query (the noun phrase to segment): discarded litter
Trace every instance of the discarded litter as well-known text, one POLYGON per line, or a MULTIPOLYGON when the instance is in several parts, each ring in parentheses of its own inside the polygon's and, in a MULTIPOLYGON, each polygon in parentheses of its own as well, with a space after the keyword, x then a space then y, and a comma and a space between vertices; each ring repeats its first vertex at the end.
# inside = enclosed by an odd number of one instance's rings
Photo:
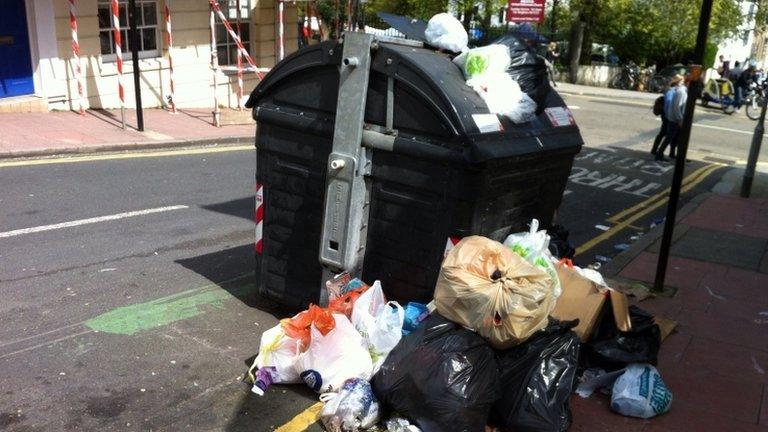
POLYGON ((623 415, 647 419, 669 411, 672 401, 672 394, 663 381, 656 368, 648 364, 632 364, 626 368, 625 372, 617 379, 613 387, 611 402, 611 409, 623 415))
POLYGON ((630 245, 625 243, 614 244, 614 249, 618 251, 624 251, 628 249, 629 249, 630 245))
POLYGON ((499 376, 494 352, 481 336, 439 315, 433 313, 413 333, 404 337, 390 354, 372 381, 373 390, 379 402, 413 422, 424 432, 461 431, 481 431, 486 424, 491 406, 498 396, 497 384, 499 376))
POLYGON ((392 417, 385 422, 386 430, 388 432, 422 432, 417 426, 413 425, 407 420, 401 417, 392 417))
MULTIPOLYGON (((508 348, 524 341, 532 334, 546 326, 548 315, 555 306, 557 277, 553 277, 540 267, 532 265, 517 253, 499 243, 483 237, 471 236, 465 238, 451 250, 442 265, 435 290, 435 303, 439 313, 450 320, 472 329, 485 338, 494 348, 501 349, 508 348)), ((531 255, 537 252, 530 251, 531 255)))
POLYGON ((609 257, 608 257, 601 255, 596 255, 595 258, 598 262, 607 263, 611 261, 612 259, 609 257))
POLYGON ((345 381, 338 393, 324 393, 320 398, 325 404, 319 414, 319 418, 321 422, 329 432, 354 432, 371 428, 378 423, 380 416, 380 410, 378 402, 373 394, 370 383, 366 380, 358 378, 353 378, 345 381))
POLYGON ((457 53, 467 50, 468 39, 468 35, 462 24, 454 17, 448 13, 441 13, 435 15, 429 20, 424 34, 428 43, 437 48, 457 53))
POLYGON ((595 228, 599 230, 606 231, 607 231, 611 228, 610 227, 603 225, 595 225, 595 228))
POLYGON ((402 337, 402 331, 405 314, 403 308, 396 302, 387 302, 385 298, 381 284, 377 281, 373 286, 362 294, 354 304, 352 312, 352 323, 357 331, 362 335, 373 362, 373 374, 377 371, 391 350, 395 347, 402 337))
POLYGON ((429 316, 429 310, 427 306, 421 303, 415 302, 409 302, 405 308, 405 314, 402 332, 403 336, 409 334, 416 329, 419 324, 429 316))

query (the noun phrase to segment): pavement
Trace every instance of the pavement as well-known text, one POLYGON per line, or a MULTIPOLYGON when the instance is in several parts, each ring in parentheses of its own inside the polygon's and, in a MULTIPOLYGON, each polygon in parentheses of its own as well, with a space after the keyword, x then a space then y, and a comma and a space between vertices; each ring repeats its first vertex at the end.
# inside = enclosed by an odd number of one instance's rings
POLYGON ((575 84, 564 82, 557 82, 556 90, 561 93, 592 96, 609 97, 614 97, 624 99, 633 99, 653 101, 660 95, 655 93, 643 92, 628 90, 613 89, 604 87, 599 87, 575 84))
MULTIPOLYGON (((679 323, 676 331, 661 346, 658 369, 674 395, 671 412, 649 421, 631 420, 608 412, 609 398, 596 394, 589 399, 572 398, 575 422, 572 430, 681 431, 768 431, 768 323, 768 226, 768 174, 759 174, 750 198, 738 197, 741 170, 735 169, 725 175, 715 189, 721 193, 701 193, 681 209, 678 215, 667 275, 665 293, 636 303, 641 308, 679 323)), ((628 284, 639 283, 652 286, 655 275, 663 225, 659 225, 601 270, 607 278, 628 284)))
POLYGON ((126 109, 126 129, 122 129, 120 110, 87 110, 83 116, 70 111, 55 111, 44 113, 0 113, 0 124, 3 132, 0 136, 0 158, 50 156, 65 154, 189 146, 233 144, 253 144, 254 124, 250 117, 250 110, 241 111, 222 109, 222 127, 213 127, 211 110, 202 109, 180 109, 176 114, 160 109, 143 109, 145 131, 141 132, 137 130, 136 110, 126 109))

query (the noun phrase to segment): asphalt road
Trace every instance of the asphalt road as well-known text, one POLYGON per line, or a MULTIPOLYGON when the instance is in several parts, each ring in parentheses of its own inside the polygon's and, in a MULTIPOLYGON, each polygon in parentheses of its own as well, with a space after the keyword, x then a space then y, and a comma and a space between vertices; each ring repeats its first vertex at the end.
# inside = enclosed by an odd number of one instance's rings
MULTIPOLYGON (((238 151, 0 168, 0 290, 0 429, 15 431, 60 430, 270 430, 284 424, 317 400, 315 395, 303 386, 273 386, 263 398, 252 397, 239 381, 257 350, 260 332, 274 325, 287 312, 256 295, 253 277, 253 203, 254 151, 238 151)), ((585 265, 620 252, 616 247, 645 232, 664 212, 664 190, 671 180, 671 164, 654 162, 647 151, 658 124, 647 107, 632 101, 607 101, 596 98, 567 96, 588 145, 578 157, 558 217, 579 249, 578 262, 585 265)), ((694 128, 694 159, 687 167, 689 190, 682 196, 684 201, 713 187, 727 169, 712 162, 736 163, 745 156, 750 136, 721 128, 749 130, 752 122, 708 111, 701 126, 694 128)))

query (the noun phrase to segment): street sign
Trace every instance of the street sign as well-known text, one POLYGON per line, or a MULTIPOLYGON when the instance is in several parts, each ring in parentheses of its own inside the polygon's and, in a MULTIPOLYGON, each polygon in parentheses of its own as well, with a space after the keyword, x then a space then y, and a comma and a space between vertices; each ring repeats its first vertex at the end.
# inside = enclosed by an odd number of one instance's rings
POLYGON ((546 0, 508 0, 507 17, 507 21, 516 23, 529 22, 540 23, 544 20, 545 4, 546 0))

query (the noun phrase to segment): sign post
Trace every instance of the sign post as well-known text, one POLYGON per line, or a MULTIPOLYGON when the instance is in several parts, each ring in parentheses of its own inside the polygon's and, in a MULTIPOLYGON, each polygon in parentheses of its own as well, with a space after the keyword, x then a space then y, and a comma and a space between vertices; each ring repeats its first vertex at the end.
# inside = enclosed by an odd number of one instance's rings
POLYGON ((526 22, 531 23, 541 23, 544 18, 546 0, 508 0, 507 15, 506 17, 508 22, 522 23, 526 22))

